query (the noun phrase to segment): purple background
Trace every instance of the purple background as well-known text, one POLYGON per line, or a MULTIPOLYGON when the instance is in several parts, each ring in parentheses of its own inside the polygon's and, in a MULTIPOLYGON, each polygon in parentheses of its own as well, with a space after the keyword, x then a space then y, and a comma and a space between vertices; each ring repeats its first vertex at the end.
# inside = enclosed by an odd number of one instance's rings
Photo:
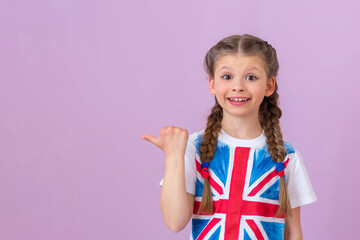
POLYGON ((223 1, 218 0, 188 1, 103 1, 67 0, 57 1, 39 0, 27 1, 1 0, 0 5, 0 219, 0 239, 8 240, 149 239, 188 239, 191 223, 180 233, 174 234, 164 226, 159 204, 160 188, 158 184, 164 173, 164 153, 151 144, 139 138, 143 133, 157 136, 161 127, 173 125, 188 129, 190 133, 203 129, 214 101, 208 90, 208 82, 202 63, 207 50, 226 35, 249 33, 261 37, 276 48, 280 63, 278 81, 281 107, 284 113, 281 121, 284 138, 301 151, 319 202, 302 207, 302 223, 304 239, 355 239, 359 210, 358 171, 360 158, 355 154, 360 142, 359 74, 360 34, 357 26, 360 20, 358 1, 293 1, 289 0, 223 1))

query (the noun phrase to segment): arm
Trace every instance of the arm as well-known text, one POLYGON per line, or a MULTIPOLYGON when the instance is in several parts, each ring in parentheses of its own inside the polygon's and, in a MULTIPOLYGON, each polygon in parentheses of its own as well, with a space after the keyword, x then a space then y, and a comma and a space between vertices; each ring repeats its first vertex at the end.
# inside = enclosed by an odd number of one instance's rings
POLYGON ((177 161, 167 160, 166 162, 164 178, 162 189, 161 188, 160 204, 163 217, 166 226, 174 232, 178 232, 182 230, 186 226, 190 219, 192 215, 194 202, 194 195, 187 193, 185 187, 184 162, 183 158, 177 161))
POLYGON ((292 210, 292 215, 290 216, 286 216, 285 221, 285 227, 284 240, 301 240, 303 239, 302 234, 300 218, 300 207, 298 207, 293 209, 292 210))
POLYGON ((142 138, 153 143, 165 152, 165 172, 161 191, 160 202, 161 209, 165 224, 170 229, 175 232, 181 231, 187 224, 192 216, 194 201, 194 195, 187 193, 185 183, 185 152, 189 136, 187 130, 176 127, 165 127, 160 130, 160 134, 159 139, 150 135, 143 135, 142 138))

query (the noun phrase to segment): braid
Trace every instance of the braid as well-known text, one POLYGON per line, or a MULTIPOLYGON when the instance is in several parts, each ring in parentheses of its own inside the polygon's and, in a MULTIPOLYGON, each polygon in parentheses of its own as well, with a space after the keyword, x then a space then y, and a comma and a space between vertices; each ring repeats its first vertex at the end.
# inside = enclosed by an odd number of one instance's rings
MULTIPOLYGON (((284 147, 284 143, 279 122, 280 117, 281 119, 282 111, 278 106, 278 102, 277 83, 275 86, 275 90, 270 97, 265 97, 261 105, 260 106, 259 113, 260 122, 264 130, 264 134, 265 134, 269 152, 270 152, 272 159, 276 162, 284 162, 287 152, 287 151, 284 147)), ((287 189, 284 176, 280 177, 279 192, 279 209, 276 215, 287 214, 285 215, 291 214, 291 208, 288 196, 287 189)))
MULTIPOLYGON (((215 104, 211 111, 210 115, 208 117, 207 121, 207 125, 203 135, 200 150, 200 159, 201 163, 205 162, 209 162, 213 159, 216 148, 218 135, 221 129, 221 123, 223 115, 222 108, 215 98, 215 104)), ((213 202, 210 185, 208 178, 204 178, 204 182, 202 198, 201 204, 199 209, 199 213, 202 213, 204 210, 212 215, 213 211, 213 202)))

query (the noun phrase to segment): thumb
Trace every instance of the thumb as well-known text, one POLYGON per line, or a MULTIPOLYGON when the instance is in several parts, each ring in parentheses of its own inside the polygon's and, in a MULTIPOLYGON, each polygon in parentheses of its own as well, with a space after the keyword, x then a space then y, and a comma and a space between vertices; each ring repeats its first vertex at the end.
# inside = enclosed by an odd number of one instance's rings
POLYGON ((159 147, 158 142, 158 138, 155 137, 151 135, 145 135, 147 134, 143 135, 142 134, 141 138, 150 142, 154 144, 159 147))

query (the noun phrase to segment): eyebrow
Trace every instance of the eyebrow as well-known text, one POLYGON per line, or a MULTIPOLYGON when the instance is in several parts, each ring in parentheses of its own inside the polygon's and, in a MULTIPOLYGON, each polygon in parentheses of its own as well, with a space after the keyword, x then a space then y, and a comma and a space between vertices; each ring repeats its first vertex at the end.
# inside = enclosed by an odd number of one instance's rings
MULTIPOLYGON (((256 70, 260 72, 261 72, 258 68, 254 66, 255 67, 252 67, 246 70, 256 70)), ((223 67, 219 69, 219 71, 223 69, 227 69, 232 70, 231 68, 224 66, 223 67)))

